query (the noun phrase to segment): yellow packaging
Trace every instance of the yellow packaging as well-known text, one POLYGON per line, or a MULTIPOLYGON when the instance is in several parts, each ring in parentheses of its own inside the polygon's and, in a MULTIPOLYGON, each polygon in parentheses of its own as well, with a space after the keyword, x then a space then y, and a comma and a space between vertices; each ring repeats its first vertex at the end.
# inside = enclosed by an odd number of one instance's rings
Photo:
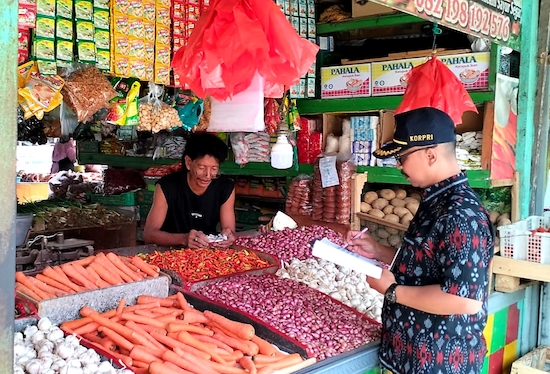
POLYGON ((154 79, 154 63, 153 61, 145 60, 144 63, 144 80, 151 81, 155 80, 154 79))
POLYGON ((154 82, 158 84, 169 85, 170 83, 170 66, 168 65, 163 65, 156 63, 155 62, 154 77, 154 82))
POLYGON ((29 118, 33 115, 37 114, 43 116, 43 112, 48 112, 59 106, 63 99, 60 92, 65 82, 62 78, 57 75, 51 76, 46 76, 38 72, 37 64, 33 64, 28 74, 27 78, 23 87, 18 89, 19 99, 20 105, 23 101, 24 113, 25 118, 29 118))
POLYGON ((156 3, 157 7, 159 6, 166 7, 170 8, 171 4, 170 0, 157 0, 156 3))
POLYGON ((93 18, 93 4, 91 1, 87 0, 75 0, 75 15, 77 20, 82 20, 91 21, 93 18))
POLYGON ((144 16, 143 2, 140 0, 129 0, 129 15, 137 17, 141 17, 140 18, 144 16))
POLYGON ((18 88, 20 88, 24 87, 26 81, 32 70, 34 65, 34 61, 30 61, 28 62, 23 64, 18 67, 18 88))
POLYGON ((73 51, 73 44, 72 40, 65 40, 59 39, 57 40, 56 49, 57 47, 56 54, 56 59, 59 60, 68 61, 72 61, 74 52, 73 51))
POLYGON ((129 76, 134 77, 141 79, 143 79, 144 73, 145 73, 144 66, 144 59, 140 58, 129 58, 129 76))
POLYGON ((165 46, 160 44, 157 44, 156 49, 156 62, 161 64, 164 65, 170 65, 170 60, 171 50, 169 46, 165 46))
POLYGON ((104 71, 110 71, 110 57, 111 55, 109 50, 105 50, 99 49, 97 51, 97 60, 96 67, 101 70, 104 71))
POLYGON ((114 36, 113 44, 114 54, 117 55, 128 56, 130 52, 129 42, 129 37, 128 37, 124 35, 116 34, 114 36))
POLYGON ((144 19, 150 21, 155 22, 156 18, 156 9, 154 1, 143 1, 143 13, 144 19))
POLYGON ((170 8, 168 7, 161 6, 157 4, 156 11, 156 23, 157 25, 169 27, 171 24, 170 12, 170 8))
POLYGON ((35 35, 39 37, 49 38, 53 39, 55 36, 55 20, 56 19, 42 16, 37 16, 36 19, 35 31, 35 35))
POLYGON ((138 58, 144 59, 145 55, 145 50, 144 39, 130 38, 129 41, 129 51, 130 49, 129 57, 138 58))
POLYGON ((149 61, 152 62, 154 62, 155 58, 155 43, 150 41, 144 41, 144 58, 149 61))
POLYGON ((136 38, 143 38, 145 33, 144 28, 143 21, 141 18, 135 17, 129 17, 129 27, 128 36, 136 38))
POLYGON ((94 42, 88 41, 79 41, 78 44, 78 57, 80 61, 85 62, 94 62, 95 64, 96 58, 96 53, 95 46, 94 42))
POLYGON ((56 24, 56 37, 59 38, 68 40, 72 40, 73 38, 73 24, 72 20, 60 18, 58 18, 56 24))
POLYGON ((113 9, 116 15, 118 13, 122 15, 128 15, 129 11, 129 0, 113 0, 113 9))
POLYGON ((37 59, 48 60, 52 61, 55 60, 55 45, 54 40, 46 39, 36 38, 34 42, 35 56, 37 59))
POLYGON ((94 18, 93 16, 94 27, 104 29, 109 29, 110 22, 109 21, 109 11, 104 9, 100 9, 96 8, 95 10, 94 8, 94 18))
POLYGON ((46 16, 55 17, 56 4, 56 0, 37 0, 36 3, 36 14, 38 15, 42 15, 46 16))
POLYGON ((94 26, 92 22, 90 21, 77 21, 76 24, 77 40, 80 41, 86 40, 89 41, 93 41, 94 39, 94 26))
POLYGON ((114 64, 113 68, 114 72, 115 75, 121 77, 127 77, 130 75, 129 66, 129 59, 127 56, 115 55, 114 58, 114 64))
POLYGON ((63 17, 68 19, 72 19, 73 17, 73 1, 71 0, 57 0, 57 17, 63 17))
POLYGON ((170 28, 169 27, 159 26, 157 23, 156 32, 156 41, 157 45, 162 44, 160 45, 170 46, 171 42, 170 28))
POLYGON ((118 14, 120 15, 115 15, 114 20, 114 33, 117 34, 128 35, 130 27, 129 28, 130 17, 126 15, 122 15, 118 14))
POLYGON ((144 33, 144 39, 153 42, 155 41, 156 32, 155 23, 151 21, 147 21, 145 20, 143 21, 144 33))
POLYGON ((94 37, 96 46, 96 48, 101 49, 109 49, 110 47, 110 35, 109 30, 107 30, 96 28, 94 33, 94 37))

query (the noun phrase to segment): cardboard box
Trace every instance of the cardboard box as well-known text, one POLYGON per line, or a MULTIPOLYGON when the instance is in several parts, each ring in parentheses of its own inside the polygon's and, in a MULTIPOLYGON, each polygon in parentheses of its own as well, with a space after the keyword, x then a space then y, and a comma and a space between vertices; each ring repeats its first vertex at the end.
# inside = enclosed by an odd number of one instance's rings
POLYGON ((363 64, 339 66, 321 68, 321 98, 338 98, 361 97, 367 97, 371 96, 371 64, 363 64))
MULTIPOLYGON (((371 62, 372 88, 372 96, 400 95, 405 93, 407 83, 407 79, 406 75, 412 68, 420 65, 426 62, 426 57, 418 57, 414 58, 375 62, 371 62)), ((445 55, 438 57, 459 79, 467 90, 487 89, 489 85, 489 76, 490 56, 490 52, 481 52, 479 53, 469 53, 445 55)))
POLYGON ((376 4, 371 2, 367 2, 362 5, 356 2, 356 0, 352 0, 352 18, 365 17, 381 15, 388 14, 397 13, 397 11, 387 6, 376 4))
POLYGON ((545 346, 541 346, 533 350, 517 360, 513 362, 510 373, 513 374, 542 374, 550 372, 550 348, 545 346))

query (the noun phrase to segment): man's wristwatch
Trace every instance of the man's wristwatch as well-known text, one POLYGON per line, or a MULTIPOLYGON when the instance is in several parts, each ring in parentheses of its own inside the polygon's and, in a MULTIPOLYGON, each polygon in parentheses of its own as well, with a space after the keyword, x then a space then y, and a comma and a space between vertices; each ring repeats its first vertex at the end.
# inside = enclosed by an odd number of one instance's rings
POLYGON ((394 283, 389 286, 384 295, 385 300, 389 303, 395 303, 397 298, 396 293, 396 287, 399 285, 396 283, 394 283))

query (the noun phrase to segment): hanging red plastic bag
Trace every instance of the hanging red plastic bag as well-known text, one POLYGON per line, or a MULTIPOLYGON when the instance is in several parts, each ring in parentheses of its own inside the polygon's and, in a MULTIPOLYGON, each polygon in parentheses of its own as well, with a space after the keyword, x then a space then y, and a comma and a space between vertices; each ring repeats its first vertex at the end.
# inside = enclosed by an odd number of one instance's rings
POLYGON ((445 64, 435 57, 433 57, 423 64, 412 68, 406 77, 407 83, 407 87, 401 103, 395 111, 396 114, 423 107, 432 107, 440 110, 448 114, 457 126, 462 123, 462 116, 465 111, 473 111, 478 113, 478 110, 461 82, 445 64))
POLYGON ((229 1, 213 0, 209 9, 200 19, 190 37, 187 47, 179 49, 174 56, 172 63, 175 73, 179 75, 183 86, 187 84, 200 98, 209 95, 218 100, 222 101, 244 90, 249 86, 256 71, 265 79, 264 92, 268 98, 281 92, 280 87, 294 85, 313 63, 319 47, 305 39, 300 37, 274 2, 262 0, 243 0, 229 1))

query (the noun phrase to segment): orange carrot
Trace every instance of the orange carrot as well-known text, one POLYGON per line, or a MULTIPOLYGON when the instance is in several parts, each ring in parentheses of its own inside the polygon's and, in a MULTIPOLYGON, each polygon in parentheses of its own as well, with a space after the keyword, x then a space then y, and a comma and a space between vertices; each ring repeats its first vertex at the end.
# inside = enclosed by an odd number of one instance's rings
POLYGON ((257 373, 258 374, 274 374, 276 370, 268 366, 264 366, 266 367, 258 368, 257 373))
POLYGON ((140 368, 133 366, 128 366, 129 369, 135 374, 150 374, 149 369, 147 368, 140 368))
POLYGON ((222 332, 218 329, 212 328, 214 332, 213 338, 218 340, 230 346, 235 349, 240 350, 244 353, 252 356, 255 354, 251 354, 250 347, 246 344, 244 340, 234 338, 227 335, 222 332))
POLYGON ((16 281, 27 287, 42 299, 48 299, 53 297, 54 296, 38 288, 35 284, 31 282, 27 276, 23 273, 19 271, 15 273, 15 277, 16 281))
POLYGON ((210 336, 201 335, 199 334, 195 334, 191 333, 192 336, 196 339, 204 342, 213 344, 229 353, 233 353, 234 349, 228 345, 218 340, 213 338, 210 336))
POLYGON ((87 265, 86 270, 95 280, 95 282, 94 282, 99 288, 103 288, 110 287, 111 285, 101 278, 94 269, 93 267, 87 265))
POLYGON ((118 306, 117 304, 116 313, 117 315, 121 315, 126 304, 126 302, 125 298, 122 298, 119 302, 118 306))
POLYGON ((67 295, 68 293, 60 289, 51 286, 39 280, 34 277, 28 277, 28 280, 34 284, 35 286, 43 291, 56 296, 60 296, 67 295))
POLYGON ((64 291, 68 293, 74 293, 74 290, 73 290, 69 287, 61 283, 56 280, 39 273, 35 277, 36 279, 41 281, 51 286, 64 291))
POLYGON ((233 366, 229 365, 225 365, 215 362, 209 362, 210 366, 215 370, 222 373, 227 374, 248 374, 248 372, 243 369, 239 368, 238 369, 235 365, 236 363, 233 364, 233 366))
POLYGON ((138 345, 135 345, 130 352, 130 357, 134 360, 134 364, 136 360, 144 362, 148 364, 154 361, 158 360, 158 358, 148 352, 146 347, 138 345))
POLYGON ((73 264, 77 264, 83 267, 89 266, 88 265, 92 262, 93 262, 96 257, 92 255, 81 259, 72 261, 71 263, 73 264))
POLYGON ((177 318, 177 317, 173 315, 162 315, 160 316, 156 316, 154 319, 158 321, 162 322, 166 324, 174 322, 182 321, 178 319, 177 318))
POLYGON ((261 354, 257 354, 253 356, 253 360, 256 364, 263 365, 275 362, 280 360, 286 357, 287 355, 288 354, 272 356, 261 354))
POLYGON ((237 361, 244 356, 243 352, 239 350, 235 350, 234 352, 230 354, 225 354, 221 356, 227 361, 237 361))
MULTIPOLYGON (((124 355, 115 351, 109 353, 111 354, 127 366, 133 366, 133 359, 130 357, 126 355, 124 355)), ((136 373, 134 374, 138 374, 138 373, 134 371, 136 373)))
POLYGON ((114 331, 109 328, 104 326, 100 326, 98 330, 112 340, 118 347, 123 348, 129 351, 131 351, 134 346, 134 344, 132 343, 127 339, 115 331, 114 331))
MULTIPOLYGON (((85 306, 80 309, 80 315, 84 317, 88 317, 91 313, 97 313, 97 311, 87 306, 85 306)), ((100 313, 100 316, 107 318, 110 318, 116 315, 116 310, 110 310, 103 313, 100 313)))
POLYGON ((145 337, 142 336, 138 333, 133 331, 129 328, 121 324, 114 322, 109 319, 102 316, 97 313, 91 313, 89 317, 101 325, 99 331, 101 331, 101 327, 106 327, 116 332, 127 340, 137 344, 147 345, 150 344, 145 337))
POLYGON ((121 256, 120 259, 133 271, 137 274, 143 279, 147 276, 147 275, 134 265, 132 263, 130 258, 123 256, 121 256))
POLYGON ((159 276, 159 272, 155 270, 152 266, 148 264, 142 259, 138 256, 133 256, 131 259, 132 264, 148 275, 152 277, 157 277, 159 276))
POLYGON ((164 298, 157 297, 146 295, 139 295, 137 299, 137 304, 149 304, 151 303, 158 302, 161 307, 172 307, 173 305, 173 300, 171 300, 164 298))
POLYGON ((83 333, 85 334, 81 334, 82 338, 87 340, 91 342, 97 343, 103 347, 105 349, 109 351, 114 351, 116 348, 116 344, 110 339, 105 337, 101 337, 95 333, 83 333))
POLYGON ((143 316, 154 319, 158 316, 157 315, 151 311, 146 309, 138 309, 133 312, 136 315, 143 316))
POLYGON ((302 357, 297 353, 293 353, 286 356, 281 359, 274 362, 264 364, 256 363, 256 367, 259 368, 264 366, 268 366, 276 370, 282 369, 289 366, 299 363, 303 361, 302 357))
POLYGON ((202 358, 203 359, 208 360, 212 357, 210 355, 195 348, 187 345, 177 340, 161 334, 155 332, 151 332, 151 336, 161 343, 173 349, 178 348, 185 352, 189 353, 191 355, 202 358))
POLYGON ((205 352, 210 355, 213 360, 222 364, 227 365, 226 361, 217 353, 214 350, 209 343, 205 343, 200 341, 196 339, 187 332, 185 331, 180 331, 177 338, 180 342, 200 350, 201 351, 205 352))
POLYGON ((165 327, 165 323, 158 321, 153 318, 146 317, 144 316, 140 316, 132 313, 128 313, 124 312, 126 313, 122 313, 121 317, 125 320, 131 320, 135 322, 146 324, 148 324, 156 327, 163 328, 165 327))
POLYGON ((178 302, 181 309, 185 311, 193 310, 193 309, 188 303, 181 292, 179 292, 176 294, 177 302, 178 302))
POLYGON ((204 316, 204 314, 198 311, 192 310, 187 310, 189 311, 185 311, 183 316, 184 316, 183 320, 184 322, 189 324, 202 323, 206 323, 210 322, 210 320, 204 316))
MULTIPOLYGON (((127 321, 126 320, 125 325, 128 325, 129 322, 134 323, 139 326, 140 329, 142 329, 147 332, 150 333, 154 330, 157 329, 156 327, 139 323, 135 323, 134 321, 127 321)), ((128 327, 132 328, 129 326, 128 326, 128 327)))
POLYGON ((121 260, 119 256, 111 252, 109 252, 106 256, 108 260, 110 260, 112 264, 124 273, 134 281, 139 281, 143 279, 141 276, 131 269, 121 260))
POLYGON ((133 359, 133 363, 132 367, 135 368, 144 369, 148 369, 149 365, 150 364, 145 362, 139 361, 135 361, 137 360, 133 359))
POLYGON ((43 299, 37 294, 29 288, 22 284, 18 282, 16 282, 15 285, 15 289, 28 296, 32 298, 37 301, 39 301, 43 299))
POLYGON ((61 323, 60 328, 63 330, 73 330, 81 327, 93 321, 92 319, 88 317, 83 317, 85 318, 75 319, 77 320, 68 321, 61 323))
POLYGON ((122 279, 116 277, 111 273, 96 260, 89 265, 103 280, 111 285, 117 285, 122 283, 122 279))
MULTIPOLYGON (((95 288, 99 288, 100 287, 96 282, 97 280, 92 273, 91 273, 81 265, 77 263, 72 262, 68 264, 73 267, 74 271, 75 270, 85 279, 95 286, 95 288)), ((63 265, 62 268, 63 270, 63 265)))
POLYGON ((183 315, 184 314, 184 310, 178 308, 172 307, 161 307, 163 306, 160 307, 155 309, 154 311, 155 313, 164 314, 173 314, 177 316, 183 315))
POLYGON ((104 253, 98 253, 96 260, 93 262, 96 262, 100 264, 112 274, 120 283, 124 283, 117 270, 117 267, 108 259, 104 253))
POLYGON ((126 307, 125 307, 123 312, 132 312, 139 309, 151 309, 160 307, 160 304, 157 302, 150 302, 152 303, 140 304, 136 304, 132 306, 126 307))
POLYGON ((75 267, 70 263, 66 263, 66 264, 61 265, 61 268, 72 281, 83 286, 85 288, 89 290, 95 289, 99 288, 93 283, 87 279, 81 274, 77 271, 75 267))
POLYGON ((213 336, 214 332, 212 330, 205 328, 187 324, 185 323, 174 322, 166 324, 166 328, 167 332, 176 332, 185 331, 207 336, 213 336))
POLYGON ((87 324, 77 328, 72 329, 73 333, 79 335, 81 335, 85 333, 90 333, 98 330, 99 324, 96 322, 91 322, 87 324))
POLYGON ((244 356, 239 360, 239 364, 246 370, 251 374, 255 374, 257 373, 257 369, 254 362, 252 360, 249 356, 244 356))
POLYGON ((278 351, 276 347, 272 344, 256 335, 250 340, 258 346, 260 354, 264 354, 269 356, 273 356, 276 355, 277 351, 278 351))
POLYGON ((81 292, 85 289, 70 280, 59 266, 51 267, 47 266, 42 272, 42 274, 52 279, 54 279, 70 288, 76 292, 81 292))
POLYGON ((253 337, 255 333, 253 325, 233 321, 213 312, 207 310, 203 312, 204 316, 224 329, 230 332, 240 338, 245 340, 249 340, 253 337))
POLYGON ((202 360, 194 355, 188 354, 187 355, 180 349, 176 347, 173 352, 169 350, 165 351, 162 358, 166 361, 169 361, 183 369, 204 374, 220 374, 212 368, 206 360, 202 360))
POLYGON ((140 333, 144 336, 160 350, 162 351, 167 348, 160 343, 151 336, 149 332, 148 332, 139 325, 133 321, 126 321, 126 326, 131 329, 140 333))
POLYGON ((154 361, 150 363, 148 370, 150 374, 186 374, 190 373, 193 374, 192 372, 185 370, 174 364, 168 361, 162 362, 158 361, 154 361))

